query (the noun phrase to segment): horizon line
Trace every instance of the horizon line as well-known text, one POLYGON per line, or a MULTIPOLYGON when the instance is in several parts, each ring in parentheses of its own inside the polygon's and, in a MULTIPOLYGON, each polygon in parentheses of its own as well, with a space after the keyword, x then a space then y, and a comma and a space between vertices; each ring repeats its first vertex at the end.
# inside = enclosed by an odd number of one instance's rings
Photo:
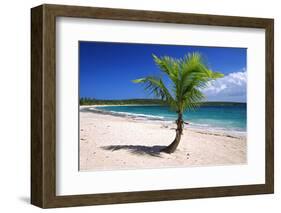
MULTIPOLYGON (((162 101, 161 99, 145 98, 137 98, 121 99, 99 99, 88 97, 79 97, 79 100, 84 99, 82 98, 86 99, 90 99, 94 101, 122 101, 137 100, 148 100, 153 101, 151 100, 156 101, 162 101)), ((220 102, 235 103, 246 103, 248 102, 236 101, 223 101, 217 100, 219 101, 207 101, 197 102, 200 103, 205 103, 220 102)))

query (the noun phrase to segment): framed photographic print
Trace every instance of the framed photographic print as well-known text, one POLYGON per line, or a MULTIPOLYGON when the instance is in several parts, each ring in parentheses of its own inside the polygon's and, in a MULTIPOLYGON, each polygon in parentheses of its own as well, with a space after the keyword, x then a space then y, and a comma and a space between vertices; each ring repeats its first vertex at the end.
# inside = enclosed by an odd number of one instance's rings
POLYGON ((274 20, 272 19, 192 14, 58 5, 42 5, 31 9, 31 115, 31 203, 43 208, 185 199, 274 193, 274 20))

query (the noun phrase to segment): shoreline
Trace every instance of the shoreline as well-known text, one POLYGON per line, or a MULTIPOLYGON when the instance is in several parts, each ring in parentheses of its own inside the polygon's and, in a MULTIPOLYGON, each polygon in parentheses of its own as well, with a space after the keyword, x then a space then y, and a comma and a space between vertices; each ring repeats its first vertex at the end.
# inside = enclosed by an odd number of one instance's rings
MULTIPOLYGON (((174 120, 165 120, 164 117, 158 116, 153 116, 141 114, 133 113, 117 112, 109 111, 98 109, 95 107, 114 106, 159 106, 157 105, 145 105, 131 104, 127 104, 125 105, 86 105, 80 106, 80 112, 86 111, 87 112, 100 114, 112 116, 132 119, 133 121, 146 123, 153 122, 158 122, 167 126, 166 128, 170 127, 174 124, 174 120)), ((189 130, 203 134, 215 135, 219 135, 228 137, 239 138, 243 137, 247 138, 247 132, 245 131, 232 130, 209 126, 207 127, 194 124, 190 123, 192 124, 184 125, 184 128, 188 128, 189 130)))

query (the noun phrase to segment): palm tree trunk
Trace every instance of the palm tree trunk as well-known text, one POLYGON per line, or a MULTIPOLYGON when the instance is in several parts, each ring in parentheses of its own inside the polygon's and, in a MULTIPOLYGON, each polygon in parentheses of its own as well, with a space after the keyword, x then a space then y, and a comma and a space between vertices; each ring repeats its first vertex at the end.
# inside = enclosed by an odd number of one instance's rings
POLYGON ((176 136, 173 142, 168 146, 161 150, 163 152, 169 153, 170 154, 174 152, 177 148, 179 144, 183 130, 183 124, 182 113, 178 113, 178 119, 176 120, 177 126, 176 132, 176 136))

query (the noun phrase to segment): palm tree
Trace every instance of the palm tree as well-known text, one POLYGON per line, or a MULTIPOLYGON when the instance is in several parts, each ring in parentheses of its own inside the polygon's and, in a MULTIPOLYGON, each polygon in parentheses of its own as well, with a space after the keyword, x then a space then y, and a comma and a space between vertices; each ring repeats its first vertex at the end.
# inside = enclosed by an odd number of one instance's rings
POLYGON ((218 78, 223 77, 223 74, 211 71, 204 62, 200 53, 190 53, 182 58, 177 59, 166 56, 158 58, 157 56, 153 55, 153 59, 160 69, 163 72, 167 75, 170 82, 167 86, 164 82, 161 77, 150 76, 134 80, 132 81, 135 83, 141 83, 145 85, 145 89, 152 93, 157 97, 162 99, 169 107, 179 115, 176 121, 177 126, 176 131, 176 136, 173 142, 168 146, 161 150, 162 151, 170 154, 174 152, 178 146, 183 132, 184 121, 183 118, 183 113, 188 109, 193 109, 197 107, 199 103, 204 98, 204 94, 200 91, 207 86, 209 81, 218 78))

